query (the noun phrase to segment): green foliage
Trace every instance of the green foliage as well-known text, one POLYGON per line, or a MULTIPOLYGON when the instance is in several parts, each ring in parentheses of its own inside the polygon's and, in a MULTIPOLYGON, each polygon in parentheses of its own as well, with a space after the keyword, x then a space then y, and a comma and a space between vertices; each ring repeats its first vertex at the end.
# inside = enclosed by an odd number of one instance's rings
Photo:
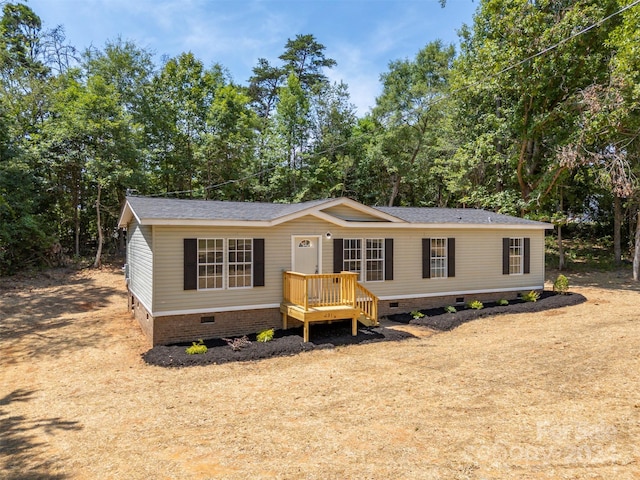
POLYGON ((474 300, 472 301, 471 301, 466 304, 468 308, 473 309, 479 310, 483 308, 484 308, 484 306, 482 302, 478 300, 474 300))
POLYGON ((456 307, 454 306, 449 306, 445 307, 445 312, 448 313, 456 313, 457 311, 456 307))
POLYGON ((190 355, 199 354, 203 354, 207 352, 207 347, 204 343, 202 339, 199 339, 198 343, 194 342, 192 342, 192 346, 186 348, 185 352, 190 355))
POLYGON ((257 336, 256 340, 259 342, 264 342, 262 343, 268 342, 272 340, 274 336, 274 329, 268 329, 262 331, 257 334, 257 336))
POLYGON ((535 302, 539 299, 540 295, 537 291, 533 290, 527 293, 526 293, 521 296, 522 300, 526 302, 535 302))
MULTIPOLYGON (((546 218, 562 226, 566 256, 571 269, 614 268, 612 241, 591 241, 613 233, 613 195, 638 197, 640 134, 639 8, 632 8, 567 42, 561 40, 620 9, 618 0, 578 0, 574 2, 533 2, 525 0, 482 0, 472 25, 461 27, 460 53, 440 42, 429 43, 409 58, 393 60, 381 78, 381 91, 371 112, 358 119, 345 83, 329 81, 326 71, 336 65, 313 35, 303 33, 287 40, 277 64, 259 58, 246 88, 233 82, 222 65, 208 67, 191 53, 182 53, 155 66, 151 53, 121 38, 89 50, 78 59, 75 48, 65 43, 61 28, 43 31, 40 17, 23 3, 3 2, 0 23, 0 275, 27 267, 54 264, 61 255, 86 254, 104 239, 105 247, 115 251, 122 236, 116 225, 125 192, 226 200, 286 202, 345 196, 373 205, 477 207, 500 213, 546 218), (588 241, 572 239, 571 217, 583 215, 598 226, 588 241), (541 55, 533 56, 550 45, 558 45, 541 55)), ((621 219, 622 244, 632 244, 632 214, 621 219)), ((635 209, 633 202, 623 200, 622 211, 635 209)), ((557 247, 547 244, 552 257, 557 247)))
POLYGON ((553 291, 562 294, 566 294, 568 291, 569 286, 569 282, 566 276, 562 274, 559 274, 555 281, 553 285, 553 291))
POLYGON ((509 305, 509 301, 506 299, 500 299, 497 301, 497 305, 501 306, 505 306, 509 305))
POLYGON ((425 314, 417 310, 411 312, 411 317, 412 315, 413 319, 417 319, 416 320, 424 317, 425 315, 425 314))

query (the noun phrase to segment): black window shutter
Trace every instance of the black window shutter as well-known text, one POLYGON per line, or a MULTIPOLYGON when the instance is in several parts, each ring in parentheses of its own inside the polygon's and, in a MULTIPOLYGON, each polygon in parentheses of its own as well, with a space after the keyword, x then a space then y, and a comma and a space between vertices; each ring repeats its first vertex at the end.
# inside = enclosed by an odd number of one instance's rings
POLYGON ((448 266, 447 264, 448 277, 455 277, 455 238, 448 238, 447 243, 447 260, 448 266))
POLYGON ((385 254, 384 252, 385 258, 385 280, 394 280, 394 274, 393 270, 394 266, 393 261, 394 263, 394 240, 391 238, 387 238, 385 241, 385 254))
POLYGON ((503 250, 502 254, 503 262, 503 266, 502 270, 504 275, 509 275, 510 270, 509 265, 509 254, 510 238, 503 238, 503 250))
POLYGON ((431 242, 431 238, 422 238, 422 278, 431 278, 430 271, 430 264, 431 242))
POLYGON ((253 239, 253 286, 256 287, 265 286, 265 239, 253 239))
POLYGON ((184 249, 184 290, 196 290, 197 288, 198 267, 197 262, 198 258, 197 239, 183 239, 184 249))
POLYGON ((529 274, 530 272, 530 238, 524 238, 524 260, 523 273, 525 274, 529 274))
POLYGON ((343 239, 339 238, 333 239, 333 267, 334 273, 340 273, 343 269, 343 239))

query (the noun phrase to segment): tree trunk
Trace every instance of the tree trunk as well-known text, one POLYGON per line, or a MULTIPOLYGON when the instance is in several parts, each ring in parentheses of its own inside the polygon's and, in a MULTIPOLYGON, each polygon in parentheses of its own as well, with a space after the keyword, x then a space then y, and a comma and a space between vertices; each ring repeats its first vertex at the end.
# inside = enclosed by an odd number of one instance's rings
POLYGON ((640 209, 638 209, 636 221, 635 244, 633 266, 633 279, 637 282, 640 278, 640 271, 639 273, 640 267, 640 209))
POLYGON ((75 256, 78 257, 80 256, 80 228, 79 205, 74 206, 74 225, 75 247, 75 256))
POLYGON ((80 257, 80 190, 79 179, 74 171, 72 179, 74 186, 74 194, 73 198, 74 206, 73 204, 74 212, 74 248, 75 246, 74 252, 76 257, 80 257))
POLYGON ((621 247, 621 235, 622 213, 621 198, 614 194, 614 261, 616 266, 618 267, 622 264, 621 247))
MULTIPOLYGON (((565 266, 565 258, 562 239, 562 225, 558 223, 558 234, 557 238, 558 244, 558 254, 559 262, 558 267, 559 271, 563 271, 565 266)), ((564 217, 563 204, 563 195, 562 188, 560 188, 560 212, 564 217)))
POLYGON ((401 179, 400 175, 396 175, 396 176, 393 182, 392 191, 389 200, 388 207, 392 207, 397 196, 398 195, 401 179))
POLYGON ((101 186, 99 182, 98 184, 96 206, 97 229, 98 235, 98 243, 97 248, 96 255, 93 266, 95 268, 101 268, 101 258, 103 242, 103 232, 101 224, 100 199, 101 201, 101 186))
POLYGON ((558 256, 559 260, 558 269, 559 271, 563 271, 565 267, 565 258, 562 239, 562 226, 558 224, 558 235, 557 239, 558 243, 558 256))

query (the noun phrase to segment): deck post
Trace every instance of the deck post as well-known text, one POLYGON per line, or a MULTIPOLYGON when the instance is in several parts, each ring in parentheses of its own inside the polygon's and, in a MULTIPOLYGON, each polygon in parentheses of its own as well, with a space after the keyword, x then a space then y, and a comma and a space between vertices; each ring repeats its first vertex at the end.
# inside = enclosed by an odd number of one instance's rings
POLYGON ((358 321, 356 316, 353 316, 352 319, 352 336, 357 336, 357 334, 358 326, 357 328, 358 321))
POLYGON ((282 312, 282 320, 283 330, 287 330, 288 326, 288 315, 286 311, 284 312, 282 312))
POLYGON ((308 341, 309 343, 309 321, 305 320, 304 322, 303 331, 303 342, 307 343, 308 341))

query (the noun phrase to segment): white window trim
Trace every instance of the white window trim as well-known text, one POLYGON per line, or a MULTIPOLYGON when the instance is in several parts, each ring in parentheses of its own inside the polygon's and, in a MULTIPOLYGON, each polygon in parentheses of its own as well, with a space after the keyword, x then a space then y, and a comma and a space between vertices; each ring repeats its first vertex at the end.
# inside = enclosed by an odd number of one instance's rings
POLYGON ((363 273, 363 243, 364 243, 362 238, 344 238, 342 247, 343 251, 343 260, 342 258, 343 271, 353 271, 345 268, 345 262, 359 262, 360 268, 360 272, 353 272, 358 274, 358 281, 362 281, 363 273), (347 241, 359 241, 360 243, 359 249, 360 253, 360 258, 357 260, 349 259, 345 258, 345 250, 357 250, 352 248, 347 249, 345 245, 347 241))
MULTIPOLYGON (((226 243, 224 238, 216 237, 208 238, 196 238, 197 258, 197 291, 217 291, 225 289, 225 260, 226 252, 225 245, 226 243), (200 262, 200 241, 204 241, 215 240, 213 241, 220 240, 223 242, 222 249, 223 258, 222 265, 222 287, 204 288, 200 288, 200 279, 204 277, 200 277, 200 268, 202 264, 200 262)), ((209 265, 207 262, 203 265, 209 265)))
POLYGON ((197 271, 197 290, 202 291, 240 290, 253 288, 254 251, 254 245, 253 238, 237 237, 228 238, 214 237, 199 237, 196 239, 198 252, 197 271), (222 287, 216 288, 200 288, 200 278, 199 270, 201 265, 199 257, 199 244, 201 240, 222 240, 223 244, 222 280, 222 287), (251 245, 251 262, 243 262, 239 263, 235 262, 236 265, 246 265, 247 263, 251 265, 250 285, 248 286, 233 287, 229 286, 229 268, 232 263, 228 261, 229 253, 229 243, 233 240, 249 240, 251 245))
POLYGON ((347 261, 351 262, 355 261, 345 259, 344 251, 346 250, 345 246, 345 242, 348 241, 356 240, 360 242, 360 270, 358 280, 363 283, 380 283, 385 281, 386 270, 386 249, 385 238, 378 237, 374 238, 343 238, 343 270, 350 271, 344 268, 347 261), (367 249, 366 244, 367 240, 376 240, 382 242, 382 262, 382 280, 367 280, 366 275, 367 272, 366 267, 367 258, 366 257, 367 249))
POLYGON ((386 247, 384 238, 365 238, 363 244, 363 261, 365 262, 363 272, 364 281, 368 283, 377 283, 385 281, 386 253, 386 247), (367 280, 367 267, 366 263, 368 260, 366 257, 367 251, 367 247, 366 242, 372 240, 381 242, 381 246, 382 258, 373 260, 374 261, 379 261, 382 263, 382 267, 381 271, 382 277, 380 280, 367 280))
POLYGON ((509 276, 515 276, 524 275, 524 237, 509 237, 509 276), (519 271, 512 273, 511 270, 512 261, 512 256, 511 252, 512 244, 511 246, 513 240, 518 240, 519 244, 518 249, 519 247, 519 271))
POLYGON ((431 273, 430 278, 432 280, 443 280, 449 278, 448 265, 449 261, 448 254, 448 237, 430 237, 429 254, 430 269, 431 273), (431 254, 432 249, 434 240, 444 240, 444 256, 440 257, 432 257, 431 254), (437 258, 442 258, 444 261, 444 276, 434 276, 434 270, 432 260, 437 258))
POLYGON ((227 252, 225 256, 225 261, 227 264, 226 274, 227 284, 227 289, 232 290, 248 289, 253 288, 254 250, 253 242, 253 238, 236 237, 232 238, 227 238, 227 252), (234 263, 228 261, 229 251, 229 243, 233 240, 237 241, 239 240, 250 241, 251 250, 250 248, 251 256, 251 262, 232 262, 234 263), (231 265, 247 265, 248 263, 250 266, 250 285, 238 286, 233 287, 229 286, 229 269, 231 265))

